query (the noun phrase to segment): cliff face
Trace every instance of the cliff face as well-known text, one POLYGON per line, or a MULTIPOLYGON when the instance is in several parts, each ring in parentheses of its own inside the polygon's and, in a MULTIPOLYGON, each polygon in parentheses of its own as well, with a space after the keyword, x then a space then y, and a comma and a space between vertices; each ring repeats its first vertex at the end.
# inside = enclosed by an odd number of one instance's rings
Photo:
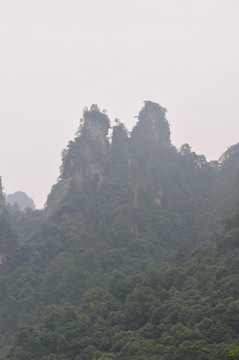
MULTIPOLYGON (((90 179, 95 181, 96 186, 100 187, 104 179, 106 162, 110 167, 112 172, 116 172, 124 173, 131 183, 130 185, 133 190, 133 202, 137 204, 137 180, 132 180, 133 175, 137 166, 137 153, 147 153, 147 148, 163 148, 167 149, 171 146, 169 124, 165 117, 166 109, 157 104, 150 101, 146 101, 144 106, 140 112, 138 118, 138 122, 134 128, 131 137, 128 137, 128 132, 124 125, 118 121, 116 126, 113 127, 112 140, 110 145, 107 138, 110 122, 105 112, 101 112, 96 105, 92 105, 90 109, 84 109, 83 117, 80 128, 74 141, 69 142, 67 149, 62 152, 62 159, 61 174, 58 183, 54 185, 47 201, 47 211, 48 215, 52 214, 62 200, 72 188, 81 188, 83 184, 90 179), (115 165, 117 163, 117 170, 115 165)), ((157 196, 155 203, 160 204, 162 199, 157 196)), ((157 192, 161 194, 161 188, 157 187, 157 192)))
POLYGON ((165 116, 166 112, 166 109, 157 104, 150 101, 146 101, 144 106, 140 112, 138 118, 138 122, 134 128, 132 132, 132 139, 141 142, 149 141, 154 144, 161 146, 168 147, 171 145, 169 124, 165 116))
MULTIPOLYGON (((13 332, 18 326, 42 320, 42 324, 34 330, 30 327, 20 329, 14 343, 18 348, 8 359, 16 359, 20 353, 32 359, 29 349, 33 349, 36 358, 78 357, 87 358, 95 346, 95 338, 102 330, 106 330, 95 356, 101 356, 102 345, 109 333, 109 324, 113 324, 112 333, 113 338, 122 321, 122 329, 135 329, 135 319, 142 319, 148 311, 149 328, 140 322, 136 331, 141 334, 152 327, 152 318, 154 321, 153 339, 160 323, 165 298, 173 294, 177 297, 180 289, 185 288, 186 292, 181 299, 189 297, 185 268, 190 276, 189 285, 192 281, 192 271, 198 263, 203 271, 200 276, 196 273, 196 289, 201 295, 201 278, 205 280, 205 261, 212 263, 218 275, 218 266, 208 258, 208 251, 196 252, 187 270, 183 260, 196 246, 215 242, 214 222, 209 222, 213 208, 211 198, 216 170, 201 157, 192 152, 187 145, 179 151, 170 144, 169 126, 165 117, 165 110, 157 104, 147 102, 139 115, 139 120, 130 137, 122 123, 114 127, 111 146, 106 138, 109 126, 108 117, 94 106, 89 110, 85 110, 82 125, 76 137, 62 154, 62 166, 59 181, 53 188, 48 200, 48 215, 54 213, 31 238, 26 241, 12 257, 13 247, 5 216, 3 196, 0 190, 0 268, 7 265, 6 277, 1 283, 1 312, 3 320, 0 329, 0 344, 9 343, 13 332), (109 288, 105 294, 87 290, 106 284, 109 280, 109 288), (69 342, 65 334, 69 329, 76 333, 76 341, 69 342), (77 309, 80 303, 84 313, 89 308, 89 319, 82 318, 77 309), (152 293, 162 294, 162 299, 155 299, 155 309, 151 309, 152 293), (88 333, 95 327, 96 332, 92 336, 92 345, 89 353, 88 333), (85 350, 79 342, 79 330, 87 340, 85 350), (175 263, 179 260, 182 274, 175 273, 175 263), (165 271, 166 262, 174 263, 174 267, 169 271, 165 271), (154 266, 163 268, 160 276, 153 270, 154 266), (27 352, 19 347, 23 337, 27 352), (58 353, 62 342, 66 355, 58 353), (142 294, 146 296, 146 307, 142 306, 142 294), (53 342, 46 341, 49 334, 54 334, 53 342), (99 323, 100 330, 91 322, 93 318, 99 323), (141 279, 136 275, 145 271, 145 278, 141 279), (67 313, 59 308, 66 302, 67 313), (124 280, 124 274, 133 275, 124 280), (179 279, 179 285, 176 290, 174 286, 179 279), (122 306, 126 308, 126 313, 122 314, 122 306), (106 321, 102 328, 102 317, 106 321), (149 303, 150 310, 145 312, 149 303), (102 298, 102 307, 98 306, 102 298), (39 343, 43 346, 39 352, 39 343), (74 319, 79 320, 79 327, 74 319), (143 289, 142 284, 148 285, 143 289)), ((239 155, 235 147, 221 164, 222 178, 215 195, 220 193, 223 183, 238 187, 239 155)), ((225 262, 226 275, 234 250, 225 262)), ((226 188, 222 195, 228 197, 230 189, 226 188)), ((213 278, 209 275, 208 284, 210 289, 213 278)), ((125 359, 123 351, 115 355, 125 359)), ((234 332, 233 328, 228 333, 228 340, 234 332)), ((165 317, 166 330, 170 319, 165 317)), ((117 338, 116 345, 112 351, 116 350, 119 342, 117 338)), ((190 351, 188 359, 194 358, 190 351)), ((235 241, 235 232, 230 242, 235 241)), ((222 289, 219 293, 225 293, 222 282, 222 289)), ((220 204, 225 205, 225 197, 220 204)), ((233 196, 238 199, 234 191, 233 196)))
POLYGON ((100 111, 96 105, 92 105, 90 110, 85 109, 80 128, 74 141, 69 142, 67 149, 62 152, 62 160, 61 175, 58 183, 54 185, 51 192, 48 197, 47 204, 47 211, 48 215, 52 214, 58 205, 67 194, 72 187, 80 188, 88 179, 94 179, 99 187, 103 181, 104 171, 102 163, 103 158, 109 147, 107 137, 109 126, 109 120, 106 114, 100 111))
POLYGON ((152 205, 153 206, 161 207, 164 193, 161 184, 161 176, 157 174, 152 183, 152 173, 157 173, 156 169, 164 166, 163 165, 165 154, 169 152, 171 145, 169 124, 166 118, 166 109, 157 104, 150 101, 146 101, 144 106, 139 113, 138 117, 138 121, 135 127, 133 128, 130 140, 130 145, 131 155, 129 159, 129 170, 131 174, 132 183, 131 184, 134 202, 137 205, 140 199, 144 199, 143 201, 148 201, 145 199, 149 198, 152 205), (147 189, 143 189, 142 184, 147 182, 151 184, 147 189))
MULTIPOLYGON (((58 183, 54 185, 47 201, 47 214, 51 215, 72 187, 80 189, 84 183, 90 179, 95 181, 96 186, 100 187, 104 179, 105 173, 105 164, 108 163, 111 173, 115 171, 115 176, 123 173, 129 180, 133 198, 133 203, 137 205, 137 178, 135 183, 133 179, 137 165, 137 152, 147 152, 148 147, 164 148, 168 149, 171 146, 169 125, 165 116, 166 110, 158 104, 147 101, 139 114, 137 123, 132 132, 132 136, 128 138, 128 132, 124 125, 118 121, 116 126, 113 126, 112 141, 110 146, 107 138, 110 122, 105 112, 101 112, 96 105, 92 105, 90 109, 84 109, 83 117, 80 128, 74 141, 69 142, 67 149, 62 152, 62 159, 61 174, 58 183)), ((161 204, 161 197, 157 197, 155 203, 161 204)), ((161 194, 161 189, 157 187, 157 192, 161 194)))
POLYGON ((5 201, 4 199, 2 185, 2 180, 0 176, 0 216, 4 215, 3 214, 4 209, 5 205, 5 201))
POLYGON ((127 130, 125 127, 122 123, 117 124, 119 125, 113 127, 112 142, 111 147, 111 151, 118 151, 118 152, 123 150, 128 152, 129 150, 128 142, 129 142, 128 136, 127 134, 127 130))
POLYGON ((108 134, 109 125, 109 121, 106 115, 95 110, 93 110, 86 113, 85 112, 85 117, 84 124, 82 128, 82 134, 84 134, 92 141, 98 143, 101 147, 102 152, 105 153, 107 149, 107 146, 106 137, 108 134))

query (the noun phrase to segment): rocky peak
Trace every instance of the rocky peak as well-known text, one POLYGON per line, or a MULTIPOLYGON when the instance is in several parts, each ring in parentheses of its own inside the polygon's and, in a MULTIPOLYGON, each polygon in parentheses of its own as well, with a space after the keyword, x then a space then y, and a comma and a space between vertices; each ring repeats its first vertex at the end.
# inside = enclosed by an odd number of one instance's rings
MULTIPOLYGON (((89 108, 84 109, 80 127, 74 140, 69 142, 67 149, 62 152, 62 162, 60 179, 54 187, 48 197, 47 204, 47 211, 50 215, 71 189, 79 189, 91 179, 96 186, 100 187, 104 179, 107 166, 105 164, 110 164, 111 170, 117 174, 117 171, 126 176, 130 176, 135 173, 135 166, 131 166, 135 161, 135 154, 145 152, 145 148, 157 148, 161 146, 170 147, 170 133, 168 121, 165 116, 167 110, 157 104, 150 101, 146 101, 138 117, 138 122, 132 132, 131 138, 128 138, 128 132, 124 125, 118 120, 113 128, 111 148, 107 138, 110 122, 105 110, 101 111, 97 105, 93 105, 89 108)), ((133 191, 135 200, 136 198, 137 189, 133 191)), ((148 155, 145 155, 146 162, 148 155)))
POLYGON ((137 138, 137 140, 144 139, 157 143, 164 146, 169 147, 171 143, 170 140, 170 133, 169 124, 166 118, 166 109, 162 107, 158 104, 150 101, 145 101, 145 105, 140 112, 138 118, 138 122, 134 128, 132 132, 132 139, 137 138))
POLYGON ((97 105, 92 105, 90 109, 86 108, 84 110, 84 116, 82 120, 81 119, 82 124, 81 127, 80 132, 82 136, 87 137, 91 140, 97 142, 97 143, 102 145, 102 146, 105 152, 106 150, 106 146, 107 142, 106 139, 110 125, 110 123, 109 119, 104 110, 101 112, 97 105))
POLYGON ((122 149, 123 146, 125 148, 126 145, 127 149, 128 149, 127 143, 128 145, 128 135, 127 130, 123 123, 117 122, 116 120, 116 123, 117 125, 113 127, 112 140, 111 148, 113 151, 116 150, 122 149))
POLYGON ((0 176, 0 217, 3 213, 5 204, 5 201, 3 193, 2 183, 2 179, 0 176))
POLYGON ((60 179, 58 183, 54 185, 51 192, 48 197, 47 204, 47 213, 51 215, 57 206, 70 190, 72 186, 79 188, 89 179, 95 179, 98 186, 100 186, 103 180, 104 174, 102 163, 102 160, 109 146, 107 136, 110 125, 110 121, 104 110, 101 112, 97 105, 92 105, 90 109, 85 108, 83 114, 83 118, 75 140, 69 142, 67 149, 62 152, 62 162, 60 179))

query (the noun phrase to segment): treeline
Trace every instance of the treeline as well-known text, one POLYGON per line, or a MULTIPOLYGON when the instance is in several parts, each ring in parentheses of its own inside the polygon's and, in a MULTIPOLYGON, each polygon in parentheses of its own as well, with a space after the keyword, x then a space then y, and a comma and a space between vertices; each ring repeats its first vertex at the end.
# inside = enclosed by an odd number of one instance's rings
POLYGON ((217 259, 204 250, 199 250, 187 261, 176 266, 167 268, 162 271, 150 269, 142 275, 125 277, 119 273, 114 273, 106 288, 95 288, 85 293, 80 306, 74 306, 69 304, 51 305, 45 310, 41 318, 41 323, 36 326, 21 326, 16 333, 13 343, 6 351, 5 359, 32 359, 70 359, 74 360, 97 359, 132 359, 139 360, 148 359, 152 360, 161 359, 196 359, 213 360, 225 358, 224 353, 228 350, 231 343, 237 339, 239 328, 239 297, 238 269, 239 253, 238 248, 217 259))
POLYGON ((88 290, 83 296, 81 304, 64 303, 47 307, 42 315, 40 324, 33 326, 21 326, 17 331, 12 345, 6 349, 4 359, 44 360, 63 359, 81 360, 108 359, 161 360, 172 359, 181 360, 201 359, 205 360, 232 359, 238 359, 238 349, 230 350, 239 333, 239 235, 231 242, 231 233, 239 232, 238 211, 232 216, 224 219, 225 231, 217 238, 218 246, 216 251, 208 249, 196 249, 188 261, 178 255, 177 264, 158 270, 149 267, 142 275, 126 276, 115 270, 110 276, 107 286, 88 290))

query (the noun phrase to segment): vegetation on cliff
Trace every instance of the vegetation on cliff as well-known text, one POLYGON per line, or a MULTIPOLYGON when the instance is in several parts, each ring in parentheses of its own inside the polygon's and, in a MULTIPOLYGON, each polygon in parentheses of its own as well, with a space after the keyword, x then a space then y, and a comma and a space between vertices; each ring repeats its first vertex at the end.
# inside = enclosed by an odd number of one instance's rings
POLYGON ((186 143, 178 150, 171 144, 169 126, 166 116, 166 110, 157 104, 147 101, 139 114, 137 123, 130 137, 123 123, 117 120, 113 128, 111 142, 108 137, 109 119, 105 111, 101 112, 96 105, 84 110, 82 122, 75 138, 62 153, 62 165, 59 179, 49 195, 44 212, 25 212, 22 218, 12 214, 20 241, 7 261, 8 267, 1 272, 0 313, 0 333, 4 359, 70 359, 74 360, 99 359, 132 359, 137 360, 178 359, 213 360, 227 355, 229 348, 237 339, 239 318, 238 295, 239 233, 238 210, 234 212, 239 198, 238 169, 239 160, 238 145, 233 146, 216 162, 208 162, 203 155, 197 155, 186 143), (23 226, 24 218, 29 228, 23 226))

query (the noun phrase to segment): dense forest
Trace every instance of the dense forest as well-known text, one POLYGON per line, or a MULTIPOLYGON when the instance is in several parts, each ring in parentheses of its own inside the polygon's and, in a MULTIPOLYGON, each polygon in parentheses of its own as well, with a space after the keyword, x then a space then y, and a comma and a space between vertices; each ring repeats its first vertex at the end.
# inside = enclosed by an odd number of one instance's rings
POLYGON ((231 146, 217 161, 208 162, 204 155, 197 155, 186 143, 179 149, 173 146, 170 139, 170 128, 166 116, 166 108, 147 100, 138 116, 138 121, 130 134, 118 119, 112 127, 106 112, 99 109, 97 104, 85 109, 75 138, 62 153, 62 162, 58 182, 52 187, 44 210, 22 209, 16 205, 7 205, 0 188, 0 335, 0 359, 19 360, 93 360, 98 359, 167 360, 171 359, 220 360, 239 359, 239 276, 239 144, 231 146))

